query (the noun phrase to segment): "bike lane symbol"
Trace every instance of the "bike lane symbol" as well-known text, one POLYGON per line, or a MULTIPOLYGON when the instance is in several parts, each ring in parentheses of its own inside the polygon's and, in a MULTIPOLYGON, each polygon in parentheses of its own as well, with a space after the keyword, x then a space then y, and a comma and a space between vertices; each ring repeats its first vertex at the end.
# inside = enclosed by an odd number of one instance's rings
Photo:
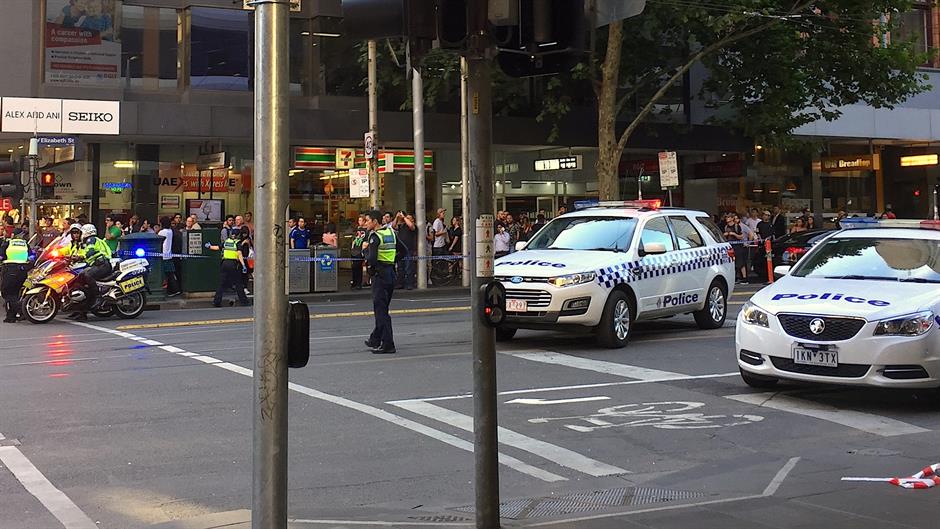
POLYGON ((529 419, 528 423, 539 424, 561 421, 567 423, 564 427, 578 432, 587 433, 605 429, 620 428, 652 427, 662 429, 712 429, 751 424, 762 421, 765 417, 751 414, 711 415, 696 411, 704 407, 706 403, 683 401, 667 401, 620 405, 599 409, 596 413, 580 416, 529 419))

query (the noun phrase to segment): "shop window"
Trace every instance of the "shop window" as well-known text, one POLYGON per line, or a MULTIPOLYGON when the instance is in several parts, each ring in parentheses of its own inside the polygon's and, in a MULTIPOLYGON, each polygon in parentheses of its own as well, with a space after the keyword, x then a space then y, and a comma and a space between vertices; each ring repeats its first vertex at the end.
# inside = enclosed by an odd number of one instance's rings
POLYGON ((177 12, 172 9, 124 5, 121 10, 121 20, 120 35, 122 47, 121 56, 121 74, 126 86, 150 88, 175 88, 177 76, 177 12))
POLYGON ((691 222, 684 217, 672 216, 670 218, 678 243, 678 249, 680 250, 703 247, 704 243, 701 235, 692 224, 691 222))
POLYGON ((652 243, 662 243, 665 247, 667 252, 674 251, 676 248, 669 228, 666 219, 661 217, 652 219, 646 223, 641 236, 641 244, 645 245, 652 243))
POLYGON ((892 40, 903 41, 901 42, 916 41, 917 45, 916 50, 922 53, 926 53, 930 47, 931 42, 928 21, 928 12, 925 6, 915 7, 909 11, 895 15, 898 19, 899 26, 891 35, 892 40))
POLYGON ((225 90, 246 91, 251 89, 252 51, 253 43, 252 20, 249 12, 238 9, 204 8, 193 7, 191 11, 191 28, 190 81, 192 89, 225 90))

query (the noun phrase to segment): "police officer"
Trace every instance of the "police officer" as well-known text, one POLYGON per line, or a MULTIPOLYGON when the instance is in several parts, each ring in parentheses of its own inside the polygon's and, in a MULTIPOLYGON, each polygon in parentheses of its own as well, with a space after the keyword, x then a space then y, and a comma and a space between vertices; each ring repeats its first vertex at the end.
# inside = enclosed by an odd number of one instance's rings
MULTIPOLYGON (((77 250, 69 253, 74 259, 84 261, 87 266, 80 274, 79 280, 86 297, 84 309, 69 316, 78 321, 87 321, 87 311, 94 309, 97 301, 98 293, 97 281, 104 279, 113 271, 110 261, 112 254, 109 246, 105 240, 97 236, 97 228, 91 224, 86 224, 80 227, 81 246, 77 250)), ((75 247, 73 236, 73 248, 75 247)))
POLYGON ((30 267, 29 261, 30 259, 28 243, 24 240, 25 233, 21 228, 13 232, 13 238, 5 241, 0 251, 0 255, 3 259, 3 263, 0 269, 0 293, 3 297, 6 313, 4 323, 16 323, 20 308, 19 300, 22 287, 30 267))
POLYGON ((206 243, 205 248, 215 251, 222 250, 222 260, 220 272, 220 283, 213 300, 213 306, 221 307, 223 293, 233 287, 242 306, 249 306, 250 302, 246 295, 243 280, 243 274, 247 273, 247 266, 239 246, 238 231, 229 229, 229 235, 220 246, 206 243))
POLYGON ((375 327, 365 344, 376 354, 392 354, 396 352, 389 309, 396 281, 395 262, 408 256, 408 250, 399 240, 394 230, 387 225, 382 224, 382 213, 374 210, 366 213, 366 227, 371 230, 365 250, 365 258, 369 273, 372 279, 372 292, 375 322, 375 327))

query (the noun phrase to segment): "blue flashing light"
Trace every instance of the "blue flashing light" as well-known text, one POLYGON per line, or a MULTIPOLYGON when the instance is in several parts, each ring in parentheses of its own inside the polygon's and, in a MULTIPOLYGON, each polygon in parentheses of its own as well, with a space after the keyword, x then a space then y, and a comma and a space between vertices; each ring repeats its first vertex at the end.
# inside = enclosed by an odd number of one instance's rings
POLYGON ((139 258, 143 258, 144 257, 146 253, 144 249, 142 248, 138 248, 134 251, 134 255, 139 258))

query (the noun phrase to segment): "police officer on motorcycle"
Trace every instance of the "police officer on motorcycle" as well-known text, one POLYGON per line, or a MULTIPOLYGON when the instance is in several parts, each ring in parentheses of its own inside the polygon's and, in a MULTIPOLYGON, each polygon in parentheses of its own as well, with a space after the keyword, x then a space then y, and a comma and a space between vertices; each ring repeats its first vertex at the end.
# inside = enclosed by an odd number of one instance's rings
POLYGON ((81 273, 76 286, 80 285, 86 296, 85 309, 72 314, 70 318, 80 321, 87 321, 87 310, 93 310, 97 301, 98 293, 97 281, 106 278, 112 271, 110 260, 112 256, 111 251, 105 240, 97 237, 97 228, 90 223, 80 227, 79 233, 81 244, 76 246, 74 233, 75 225, 70 230, 73 243, 69 248, 66 254, 76 260, 85 262, 87 266, 81 273))
POLYGON ((30 254, 28 244, 24 239, 25 233, 21 228, 13 232, 13 238, 5 241, 0 249, 0 258, 4 259, 0 269, 0 294, 3 298, 6 312, 4 323, 15 323, 19 314, 21 289, 26 278, 30 267, 30 254))

